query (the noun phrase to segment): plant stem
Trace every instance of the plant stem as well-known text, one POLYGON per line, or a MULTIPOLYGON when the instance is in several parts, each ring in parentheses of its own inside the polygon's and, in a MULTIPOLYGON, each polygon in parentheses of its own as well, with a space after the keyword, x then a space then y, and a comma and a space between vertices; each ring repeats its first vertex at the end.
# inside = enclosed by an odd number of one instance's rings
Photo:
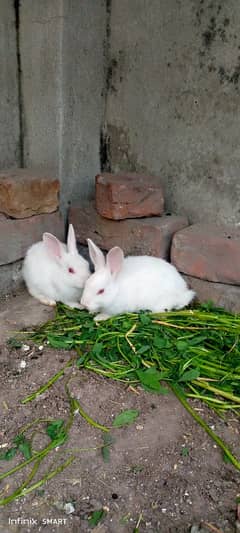
POLYGON ((240 463, 237 459, 231 452, 227 446, 224 442, 208 425, 202 418, 190 405, 186 399, 185 395, 178 385, 174 384, 170 384, 171 389, 182 404, 185 408, 192 416, 195 420, 206 432, 221 449, 228 458, 233 465, 240 471, 240 463))

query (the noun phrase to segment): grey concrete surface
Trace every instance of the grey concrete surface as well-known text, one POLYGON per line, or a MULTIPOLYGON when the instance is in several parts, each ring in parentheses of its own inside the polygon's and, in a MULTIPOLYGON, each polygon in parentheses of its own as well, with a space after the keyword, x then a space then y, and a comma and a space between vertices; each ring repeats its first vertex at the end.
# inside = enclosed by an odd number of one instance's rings
POLYGON ((38 301, 30 296, 25 289, 23 289, 13 296, 8 296, 0 299, 0 345, 17 332, 24 328, 37 325, 45 322, 53 317, 55 312, 54 308, 40 304, 38 301))
POLYGON ((100 166, 99 152, 100 142, 100 131, 103 119, 104 105, 104 55, 103 51, 106 28, 105 24, 106 8, 104 0, 84 0, 80 3, 76 0, 41 0, 26 0, 20 4, 20 46, 22 61, 22 78, 24 129, 24 162, 26 166, 51 167, 60 178, 62 187, 61 204, 64 212, 69 202, 77 198, 85 198, 93 194, 94 177, 100 166))
POLYGON ((23 126, 24 161, 26 167, 37 166, 45 168, 49 167, 58 176, 58 171, 60 152, 62 107, 61 90, 62 79, 61 72, 61 46, 63 19, 62 8, 62 0, 40 0, 24 0, 20 5, 20 23, 19 27, 21 63, 22 68, 23 126))
POLYGON ((20 260, 14 262, 10 264, 2 265, 0 267, 0 296, 7 295, 21 288, 23 284, 22 274, 21 273, 22 265, 22 261, 20 260))
POLYGON ((215 2, 208 0, 162 0, 120 0, 112 0, 107 107, 107 132, 109 136, 108 155, 112 171, 127 170, 145 171, 162 176, 165 186, 167 209, 187 214, 192 222, 204 220, 236 223, 240 221, 240 154, 239 131, 240 63, 240 41, 239 34, 240 14, 239 1, 215 2))
POLYGON ((62 82, 63 104, 62 135, 62 142, 60 156, 60 174, 62 189, 61 199, 63 208, 67 207, 67 202, 92 197, 94 190, 94 177, 100 169, 100 132, 103 120, 104 106, 105 63, 104 52, 104 41, 106 33, 106 0, 81 0, 69 0, 62 3, 64 16, 62 50, 62 82))
POLYGON ((17 48, 15 18, 14 3, 7 0, 1 0, 0 5, 0 168, 4 168, 12 166, 18 166, 20 162, 20 153, 19 146, 20 141, 19 128, 18 86, 17 48))

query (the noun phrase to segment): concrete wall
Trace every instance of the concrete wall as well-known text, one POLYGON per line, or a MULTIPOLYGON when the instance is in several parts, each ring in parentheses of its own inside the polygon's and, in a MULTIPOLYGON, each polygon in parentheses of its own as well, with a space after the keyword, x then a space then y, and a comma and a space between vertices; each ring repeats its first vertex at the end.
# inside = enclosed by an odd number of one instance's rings
POLYGON ((68 204, 93 195, 95 174, 101 169, 145 171, 160 176, 164 183, 167 202, 167 210, 187 214, 192 222, 200 220, 238 223, 240 219, 239 199, 240 187, 239 171, 240 165, 239 123, 240 41, 239 35, 240 15, 239 0, 224 2, 209 0, 100 0, 28 0, 19 1, 0 0, 0 7, 0 168, 17 165, 49 167, 60 177, 62 189, 61 202, 65 213, 68 204), (18 66, 22 73, 18 77, 18 66))
POLYGON ((61 181, 61 203, 64 211, 70 201, 90 196, 93 192, 93 182, 95 174, 99 171, 99 149, 101 124, 103 120, 104 68, 104 59, 103 48, 106 29, 105 22, 106 8, 104 0, 53 0, 23 0, 20 9, 20 45, 22 69, 23 117, 24 131, 24 165, 31 166, 51 167, 59 176, 61 181))
POLYGON ((49 167, 58 174, 58 170, 60 151, 61 123, 61 43, 63 22, 62 15, 62 0, 24 0, 20 5, 20 10, 19 14, 20 20, 19 28, 20 42, 22 102, 23 136, 23 146, 24 166, 30 167, 34 166, 49 167))
POLYGON ((164 180, 168 210, 188 214, 191 221, 209 221, 240 222, 240 131, 239 127, 240 39, 239 35, 240 17, 239 0, 230 0, 226 2, 206 0, 132 0, 112 0, 111 5, 109 69, 108 74, 106 159, 105 164, 115 171, 126 169, 151 172, 164 180))
POLYGON ((20 144, 19 121, 18 90, 18 75, 16 19, 14 7, 14 3, 7 0, 1 0, 0 3, 0 168, 20 165, 20 144))
POLYGON ((103 120, 104 108, 105 61, 104 56, 104 41, 106 33, 106 11, 105 0, 63 0, 64 16, 62 50, 62 102, 63 106, 62 127, 62 140, 60 158, 60 174, 62 182, 62 204, 65 208, 69 200, 74 201, 92 196, 94 189, 94 179, 96 174, 100 169, 100 160, 99 156, 100 144, 100 132, 103 120))

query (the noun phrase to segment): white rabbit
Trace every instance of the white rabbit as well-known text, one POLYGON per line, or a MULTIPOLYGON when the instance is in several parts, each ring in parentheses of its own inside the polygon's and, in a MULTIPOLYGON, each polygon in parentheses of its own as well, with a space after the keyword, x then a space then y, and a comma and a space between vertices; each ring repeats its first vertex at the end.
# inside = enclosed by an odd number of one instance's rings
POLYGON ((24 280, 30 294, 42 303, 46 305, 54 306, 58 300, 72 307, 82 308, 80 301, 84 285, 90 274, 89 265, 87 261, 79 254, 77 249, 75 235, 73 226, 70 223, 68 232, 67 245, 59 241, 55 236, 50 233, 44 233, 41 241, 34 244, 28 249, 23 265, 22 271, 24 280))
POLYGON ((148 310, 154 312, 160 312, 173 309, 180 309, 189 304, 196 294, 189 290, 185 281, 173 265, 160 258, 148 256, 130 256, 125 259, 121 247, 114 247, 107 253, 106 262, 102 251, 88 238, 89 253, 96 271, 90 276, 85 285, 81 301, 82 305, 93 313, 101 312, 95 318, 95 320, 104 320, 110 316, 127 312, 137 312, 141 310, 148 310))

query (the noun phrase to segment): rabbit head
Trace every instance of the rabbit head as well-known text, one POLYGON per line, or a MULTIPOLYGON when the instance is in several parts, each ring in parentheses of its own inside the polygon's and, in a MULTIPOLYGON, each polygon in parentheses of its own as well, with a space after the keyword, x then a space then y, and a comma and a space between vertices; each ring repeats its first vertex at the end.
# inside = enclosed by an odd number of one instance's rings
POLYGON ((60 272, 61 280, 64 286, 72 287, 82 289, 85 283, 90 274, 89 265, 87 261, 78 253, 74 229, 71 223, 68 230, 67 245, 65 245, 61 242, 53 235, 50 233, 43 233, 43 243, 48 257, 58 265, 60 272))
POLYGON ((118 289, 116 278, 121 269, 124 259, 123 251, 117 246, 113 248, 108 252, 105 260, 104 255, 100 249, 95 245, 91 239, 87 239, 90 257, 94 265, 95 271, 88 279, 85 286, 81 300, 81 304, 93 313, 100 311, 110 305, 116 297, 118 289))

